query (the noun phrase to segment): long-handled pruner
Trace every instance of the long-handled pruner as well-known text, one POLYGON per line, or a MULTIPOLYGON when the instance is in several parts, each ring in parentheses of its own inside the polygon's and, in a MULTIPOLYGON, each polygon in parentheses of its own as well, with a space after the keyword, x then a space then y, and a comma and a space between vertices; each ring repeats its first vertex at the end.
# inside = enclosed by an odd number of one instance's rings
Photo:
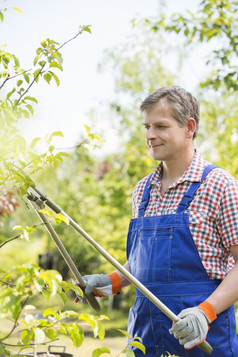
MULTIPOLYGON (((86 286, 86 284, 69 254, 65 247, 52 226, 46 216, 42 211, 43 208, 44 210, 45 204, 38 197, 31 194, 28 194, 28 198, 31 203, 32 206, 36 212, 55 243, 65 261, 74 277, 77 280, 78 284, 82 290, 84 290, 86 286)), ((87 295, 87 300, 91 307, 95 309, 96 311, 100 311, 100 306, 98 302, 93 293, 89 294, 91 295, 87 295)))
MULTIPOLYGON (((92 245, 96 250, 120 272, 138 289, 152 302, 169 318, 174 322, 178 322, 179 318, 165 305, 148 289, 138 280, 124 267, 116 260, 103 248, 89 235, 69 216, 64 212, 60 206, 39 191, 33 182, 31 186, 38 195, 38 199, 45 203, 46 205, 56 213, 61 213, 68 221, 71 226, 92 245)), ((196 346, 209 355, 212 353, 213 349, 207 341, 203 341, 200 345, 196 346)), ((39 211, 41 219, 43 218, 42 214, 39 211)), ((83 285, 85 286, 85 283, 82 278, 83 285)), ((31 199, 31 195, 28 195, 28 198, 31 199)), ((46 225, 47 229, 50 227, 46 225)), ((57 242, 54 243, 58 246, 57 242)), ((95 309, 98 310, 98 308, 95 309)))

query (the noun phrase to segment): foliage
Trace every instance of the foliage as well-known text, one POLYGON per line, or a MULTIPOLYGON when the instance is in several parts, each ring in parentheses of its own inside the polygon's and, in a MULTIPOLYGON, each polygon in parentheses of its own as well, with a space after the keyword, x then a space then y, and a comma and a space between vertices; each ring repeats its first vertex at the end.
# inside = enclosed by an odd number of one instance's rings
POLYGON ((238 139, 238 124, 237 120, 238 110, 236 103, 238 99, 238 93, 223 94, 219 93, 208 93, 203 96, 203 100, 201 100, 201 114, 202 119, 200 125, 200 133, 197 139, 204 156, 209 160, 215 162, 220 166, 229 172, 236 178, 238 174, 238 163, 237 159, 238 139))
MULTIPOLYGON (((49 39, 44 40, 36 51, 36 55, 31 69, 27 70, 22 67, 16 55, 3 50, 0 51, 0 88, 4 94, 0 101, 0 139, 1 143, 0 166, 1 206, 1 215, 13 213, 17 205, 14 195, 8 186, 12 187, 23 198, 29 187, 35 185, 29 176, 51 164, 54 170, 68 153, 56 151, 52 141, 55 136, 63 136, 61 132, 55 132, 43 138, 37 137, 28 145, 23 137, 19 132, 16 125, 22 118, 30 119, 34 113, 34 106, 38 103, 37 99, 29 95, 31 87, 43 78, 49 85, 53 78, 57 86, 61 83, 55 70, 62 70, 63 59, 59 50, 70 41, 74 39, 84 31, 91 32, 89 26, 82 26, 74 37, 61 45, 56 41, 49 39), (41 142, 47 148, 42 154, 37 146, 41 142)), ((7 348, 6 340, 14 333, 20 332, 21 336, 18 345, 20 351, 29 347, 34 347, 35 353, 39 344, 45 343, 45 339, 55 340, 59 334, 64 334, 69 336, 73 342, 74 346, 78 347, 83 343, 84 333, 79 321, 85 321, 92 327, 95 337, 104 338, 104 330, 98 318, 93 316, 69 311, 60 312, 48 308, 43 313, 43 318, 33 313, 27 314, 28 309, 33 311, 33 306, 26 305, 30 298, 36 293, 43 295, 47 300, 52 296, 59 295, 65 305, 68 290, 72 290, 77 294, 82 296, 82 291, 72 282, 63 281, 61 275, 55 270, 44 270, 38 266, 29 263, 21 266, 16 266, 7 271, 0 270, 0 292, 1 318, 10 319, 12 326, 9 331, 0 333, 0 351, 7 356, 13 355, 7 348), (68 318, 77 320, 69 323, 68 318)), ((18 235, 4 242, 1 248, 7 243, 19 238, 30 239, 31 233, 35 231, 35 227, 29 226, 24 227, 19 225, 14 228, 20 231, 18 235)), ((100 141, 99 137, 91 133, 90 128, 86 125, 87 138, 93 141, 100 141)), ((59 214, 54 217, 57 223, 66 220, 59 214)), ((0 12, 0 20, 3 21, 3 12, 7 11, 3 8, 0 12)), ((106 318, 100 315, 100 319, 106 318)))
POLYGON ((220 0, 215 2, 211 0, 202 0, 199 5, 197 11, 191 12, 187 10, 185 14, 177 13, 169 16, 162 12, 157 16, 151 18, 143 19, 142 22, 147 30, 150 29, 152 33, 156 34, 165 35, 172 33, 176 39, 182 39, 182 45, 190 49, 199 46, 201 54, 205 45, 210 45, 204 49, 207 54, 207 60, 204 64, 204 68, 208 68, 212 71, 199 83, 200 89, 197 94, 201 107, 201 113, 200 134, 197 140, 201 150, 207 160, 215 162, 235 176, 238 174, 237 149, 238 138, 237 111, 237 107, 234 103, 238 101, 237 72, 238 38, 237 33, 238 15, 237 1, 227 0, 220 0))
MULTIPOLYGON (((19 341, 15 346, 21 351, 34 347, 35 351, 38 351, 36 346, 48 343, 46 341, 53 341, 57 340, 60 334, 68 336, 72 341, 75 347, 80 347, 84 339, 84 331, 81 325, 86 322, 87 325, 91 327, 95 338, 98 337, 103 340, 105 333, 101 320, 108 319, 104 314, 96 317, 90 314, 84 314, 73 311, 57 311, 51 308, 45 309, 42 314, 36 313, 34 305, 28 305, 29 300, 37 293, 42 294, 47 301, 58 294, 61 298, 64 305, 67 299, 67 293, 72 289, 77 295, 83 296, 82 290, 72 282, 63 281, 61 276, 57 271, 40 269, 38 266, 31 264, 26 264, 22 266, 17 266, 8 272, 0 271, 0 290, 1 318, 9 319, 12 325, 9 331, 0 333, 0 351, 10 357, 10 352, 6 350, 6 342, 11 335, 19 335, 19 341)), ((139 342, 137 337, 133 338, 128 335, 130 339, 128 346, 135 346, 144 351, 145 347, 139 342)), ((98 356, 102 353, 110 353, 109 349, 105 347, 104 348, 93 351, 93 356, 98 356)), ((126 347, 121 353, 126 353, 128 349, 126 347)), ((120 333, 127 334, 122 329, 120 333)))
POLYGON ((48 38, 42 41, 40 45, 36 50, 36 55, 33 60, 33 64, 32 68, 27 70, 20 66, 20 62, 15 55, 0 49, 0 89, 5 91, 5 97, 0 99, 0 139, 1 143, 0 164, 0 186, 8 188, 6 183, 10 182, 12 186, 16 185, 19 192, 24 196, 30 184, 25 178, 21 170, 24 169, 29 175, 51 163, 55 168, 61 160, 62 162, 64 156, 68 156, 67 152, 57 152, 52 142, 55 136, 64 136, 61 132, 57 131, 48 135, 43 139, 39 137, 33 138, 32 142, 28 146, 23 136, 19 132, 16 125, 22 118, 30 118, 34 113, 34 107, 38 102, 36 98, 29 95, 31 87, 41 80, 45 80, 49 85, 53 79, 59 87, 60 81, 56 71, 62 71, 63 58, 59 50, 69 42, 77 37, 85 31, 90 32, 90 26, 82 26, 75 36, 61 45, 57 42, 48 38), (40 142, 44 144, 46 148, 45 152, 41 153, 36 149, 40 142))
POLYGON ((163 13, 159 14, 159 18, 149 19, 145 19, 144 23, 151 28, 155 32, 163 30, 169 33, 183 34, 185 41, 185 45, 190 46, 194 43, 198 42, 203 43, 210 43, 213 48, 209 53, 207 64, 211 65, 212 71, 209 77, 199 85, 203 87, 211 87, 216 90, 220 89, 236 91, 238 88, 237 82, 238 65, 237 67, 238 44, 237 28, 238 18, 238 14, 237 1, 231 0, 220 0, 216 1, 210 0, 201 0, 198 10, 194 13, 187 11, 186 15, 180 14, 173 14, 170 19, 163 13))
MULTIPOLYGON (((107 54, 108 58, 101 66, 101 70, 110 66, 118 70, 115 74, 118 79, 115 84, 115 90, 117 97, 107 113, 108 120, 115 123, 117 135, 123 137, 126 143, 121 148, 121 152, 116 154, 109 154, 102 158, 96 157, 83 148, 76 149, 67 163, 60 164, 56 170, 49 168, 42 175, 39 171, 35 182, 39 182, 45 193, 53 198, 57 196, 57 203, 100 244, 108 250, 111 255, 123 265, 126 259, 125 253, 126 239, 129 220, 131 216, 131 199, 133 188, 137 181, 154 169, 155 165, 149 156, 145 148, 144 135, 142 125, 138 125, 141 119, 138 109, 140 98, 144 95, 146 88, 155 89, 156 78, 160 77, 161 83, 172 83, 173 76, 160 64, 160 57, 163 51, 163 43, 159 44, 157 39, 149 43, 138 46, 136 38, 129 44, 107 54), (148 58, 151 62, 151 67, 147 65, 147 72, 140 76, 136 75, 140 67, 149 62, 148 58), (129 97, 128 104, 123 106, 123 98, 125 94, 129 97)), ((60 224, 57 229, 73 259, 77 263, 82 274, 88 274, 95 270, 109 271, 113 268, 99 256, 87 243, 68 227, 60 224)), ((54 245, 49 242, 46 250, 53 249, 54 245)))

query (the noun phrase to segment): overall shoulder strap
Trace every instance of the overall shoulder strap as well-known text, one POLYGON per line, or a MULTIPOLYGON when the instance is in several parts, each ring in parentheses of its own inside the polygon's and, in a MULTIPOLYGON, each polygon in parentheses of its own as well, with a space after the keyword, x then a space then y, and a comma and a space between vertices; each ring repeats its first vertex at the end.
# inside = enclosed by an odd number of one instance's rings
POLYGON ((211 164, 204 168, 202 177, 200 182, 194 182, 190 187, 183 197, 179 204, 177 211, 177 213, 183 213, 189 206, 193 199, 195 193, 202 183, 212 169, 219 167, 213 164, 211 164))
POLYGON ((144 189, 142 198, 138 211, 138 218, 140 218, 144 216, 144 213, 149 202, 151 186, 150 188, 150 180, 153 174, 154 173, 150 174, 147 180, 146 185, 144 189))

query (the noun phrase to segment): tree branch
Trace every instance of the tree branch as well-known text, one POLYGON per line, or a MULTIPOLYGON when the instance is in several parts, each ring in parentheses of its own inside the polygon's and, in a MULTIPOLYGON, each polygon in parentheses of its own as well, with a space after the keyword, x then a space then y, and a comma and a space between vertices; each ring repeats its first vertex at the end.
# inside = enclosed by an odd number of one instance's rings
MULTIPOLYGON (((9 240, 6 241, 1 244, 0 243, 0 248, 2 248, 5 244, 10 243, 10 242, 19 238, 20 238, 22 233, 14 237, 9 239, 9 240)), ((40 226, 44 226, 46 224, 44 223, 39 223, 41 224, 37 224, 31 227, 36 228, 40 226)))
POLYGON ((16 107, 18 105, 20 101, 26 94, 34 83, 35 83, 36 80, 42 72, 44 67, 45 67, 46 63, 46 61, 42 66, 39 72, 33 80, 25 91, 20 96, 16 103, 16 107))
MULTIPOLYGON (((39 72, 35 78, 33 80, 26 90, 22 93, 17 101, 16 105, 18 105, 20 101, 23 97, 28 92, 31 87, 35 82, 36 80, 42 72, 44 67, 45 67, 46 63, 46 61, 42 66, 39 72)), ((81 34, 82 34, 83 29, 82 31, 81 29, 75 36, 65 42, 54 51, 55 52, 57 52, 63 47, 70 42, 75 39, 81 34)))
POLYGON ((5 79, 0 87, 0 90, 10 78, 10 74, 8 74, 6 79, 5 79))
POLYGON ((11 336, 13 332, 16 328, 18 325, 18 321, 20 317, 21 313, 29 298, 29 295, 23 302, 22 300, 21 307, 21 311, 19 311, 19 313, 17 317, 14 321, 14 324, 12 328, 7 335, 6 335, 0 340, 1 342, 5 340, 10 336, 11 336))

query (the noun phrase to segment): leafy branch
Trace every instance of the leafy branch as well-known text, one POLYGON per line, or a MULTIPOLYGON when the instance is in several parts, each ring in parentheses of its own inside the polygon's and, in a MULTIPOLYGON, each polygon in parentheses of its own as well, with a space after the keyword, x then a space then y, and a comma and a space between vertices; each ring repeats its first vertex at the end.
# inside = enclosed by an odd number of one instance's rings
POLYGON ((201 87, 212 87, 217 90, 218 88, 223 87, 225 92, 227 89, 236 91, 238 88, 237 82, 238 78, 238 68, 237 64, 238 46, 237 28, 238 14, 237 1, 229 0, 219 0, 215 2, 212 0, 202 0, 199 5, 198 11, 195 13, 188 11, 186 15, 178 14, 173 14, 169 19, 165 14, 161 13, 158 18, 143 20, 145 26, 150 28, 153 32, 163 31, 182 35, 185 40, 185 45, 190 46, 196 42, 204 43, 214 41, 215 48, 211 53, 207 60, 206 65, 210 64, 214 66, 207 80, 201 83, 201 87))

